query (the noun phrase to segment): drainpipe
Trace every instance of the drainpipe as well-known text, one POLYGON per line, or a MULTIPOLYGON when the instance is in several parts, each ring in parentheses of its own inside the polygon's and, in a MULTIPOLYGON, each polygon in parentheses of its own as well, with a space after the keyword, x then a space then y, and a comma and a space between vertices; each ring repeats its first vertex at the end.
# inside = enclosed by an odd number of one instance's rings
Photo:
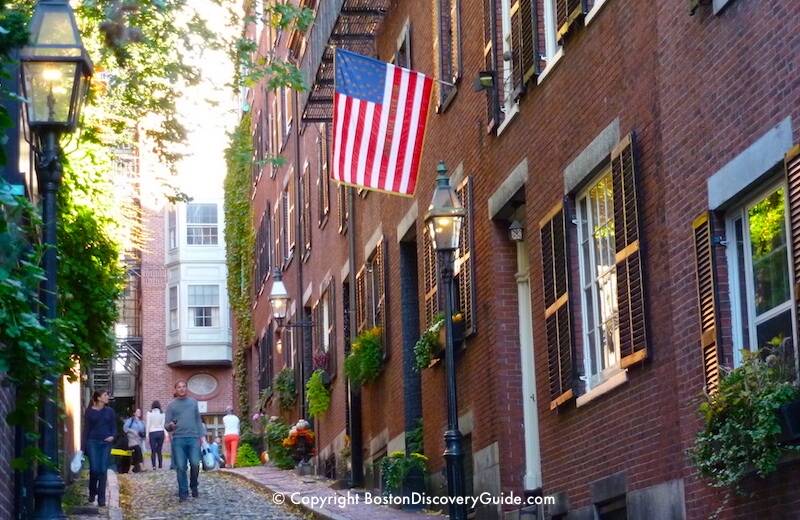
MULTIPOLYGON (((361 424, 361 389, 359 385, 355 385, 348 381, 349 386, 350 410, 351 454, 351 478, 349 483, 350 487, 363 487, 364 483, 363 466, 363 442, 361 424)), ((355 275, 357 271, 355 249, 355 189, 348 186, 347 191, 348 216, 347 230, 348 240, 348 251, 351 283, 349 285, 349 292, 348 297, 351 316, 350 338, 351 342, 355 339, 357 326, 353 326, 353 318, 356 309, 355 282, 355 275)))
POLYGON ((300 143, 300 113, 298 105, 299 99, 298 92, 292 89, 292 95, 296 97, 293 106, 293 116, 294 126, 293 131, 295 139, 295 162, 296 166, 294 176, 296 201, 295 222, 296 235, 297 239, 295 252, 297 264, 297 311, 299 315, 299 321, 305 325, 298 327, 300 331, 300 345, 301 349, 300 375, 301 387, 298 392, 301 402, 300 407, 301 411, 300 416, 306 419, 313 426, 313 418, 307 417, 306 383, 310 375, 310 368, 312 363, 311 340, 311 328, 308 324, 305 313, 305 306, 303 300, 304 285, 303 268, 303 259, 305 243, 301 221, 301 216, 304 207, 303 192, 301 182, 301 174, 303 167, 301 160, 300 143))

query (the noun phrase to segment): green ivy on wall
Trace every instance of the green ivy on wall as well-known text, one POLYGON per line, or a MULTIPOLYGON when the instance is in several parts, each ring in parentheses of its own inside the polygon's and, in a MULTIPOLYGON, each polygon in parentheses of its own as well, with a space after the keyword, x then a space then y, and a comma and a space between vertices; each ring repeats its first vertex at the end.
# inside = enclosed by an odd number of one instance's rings
MULTIPOLYGON (((240 416, 249 417, 249 399, 247 367, 247 354, 254 338, 251 292, 254 263, 254 235, 250 203, 251 185, 251 170, 253 147, 250 131, 251 117, 246 113, 231 136, 229 145, 225 152, 227 171, 224 186, 224 199, 227 273, 227 290, 236 325, 234 377, 238 398, 240 416)), ((245 421, 243 425, 246 430, 249 426, 249 422, 245 421)))

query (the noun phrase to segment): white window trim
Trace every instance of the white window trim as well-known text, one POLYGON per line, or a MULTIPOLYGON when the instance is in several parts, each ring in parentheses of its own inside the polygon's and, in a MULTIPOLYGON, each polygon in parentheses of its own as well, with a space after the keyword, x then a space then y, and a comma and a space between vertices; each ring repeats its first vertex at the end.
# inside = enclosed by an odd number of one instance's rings
POLYGON ((186 234, 186 246, 191 248, 198 247, 202 248, 215 247, 219 247, 221 242, 220 237, 220 233, 221 229, 220 224, 220 205, 215 202, 198 202, 196 203, 188 203, 186 206, 186 220, 185 224, 186 234), (188 217, 189 207, 192 204, 203 204, 214 205, 216 214, 216 223, 193 223, 189 222, 189 215, 188 217), (216 243, 202 244, 189 244, 189 228, 199 228, 212 227, 212 226, 216 228, 216 243))
POLYGON ((585 16, 584 21, 584 25, 588 26, 590 22, 594 19, 602 7, 606 4, 608 0, 595 0, 594 4, 590 10, 585 16))
POLYGON ((557 61, 556 56, 563 47, 558 44, 557 37, 556 18, 555 0, 544 0, 544 13, 545 39, 545 59, 547 62, 547 67, 549 67, 552 61, 557 61))
POLYGON ((557 51, 553 57, 547 60, 545 68, 542 71, 537 78, 537 84, 541 84, 545 79, 552 71, 555 67, 561 60, 564 54, 563 47, 559 47, 558 51, 557 51))
MULTIPOLYGON (((794 303, 794 275, 791 268, 791 260, 792 256, 789 223, 788 204, 786 203, 787 189, 784 181, 770 183, 767 188, 755 193, 744 202, 727 213, 725 219, 727 245, 726 252, 731 311, 731 318, 733 345, 733 355, 734 367, 738 367, 742 362, 742 355, 741 350, 746 349, 751 350, 757 336, 754 302, 754 291, 752 271, 752 259, 750 249, 745 247, 745 289, 748 303, 747 318, 750 328, 750 338, 744 338, 742 332, 741 312, 742 290, 739 284, 737 267, 738 261, 734 221, 742 212, 774 191, 782 187, 784 191, 784 223, 787 240, 787 260, 789 268, 789 300, 769 311, 762 316, 762 321, 767 320, 783 312, 790 307, 793 330, 792 344, 797 345, 796 313, 794 303)), ((749 225, 744 231, 749 243, 749 225)))
MULTIPOLYGON (((502 84, 503 104, 501 111, 505 114, 503 122, 498 129, 498 136, 502 130, 506 126, 518 109, 518 103, 513 97, 514 90, 512 78, 513 70, 509 62, 504 60, 502 84)), ((502 48, 504 56, 511 52, 511 0, 501 0, 502 14, 502 48)))
POLYGON ((179 227, 178 214, 177 208, 173 207, 169 208, 167 212, 167 241, 168 251, 173 251, 179 248, 180 242, 180 236, 178 231, 179 227), (170 237, 172 231, 174 231, 174 245, 171 241, 171 235, 170 237), (174 227, 170 224, 170 217, 174 217, 174 227))
MULTIPOLYGON (((599 372, 591 375, 591 363, 588 348, 595 349, 596 345, 589 345, 586 320, 587 312, 587 304, 585 296, 585 290, 586 282, 585 277, 586 269, 581 248, 584 239, 581 229, 581 211, 579 202, 588 196, 589 190, 596 184, 598 180, 609 172, 610 166, 604 168, 592 178, 585 188, 581 190, 575 198, 575 207, 577 222, 577 231, 578 241, 577 248, 579 264, 579 289, 581 304, 582 335, 584 375, 580 378, 585 382, 587 394, 614 378, 620 371, 619 365, 621 357, 619 350, 619 344, 615 345, 617 357, 617 363, 604 369, 599 369, 601 362, 601 357, 605 355, 601 348, 598 352, 597 360, 599 372)), ((601 319, 599 310, 597 306, 597 297, 595 293, 595 282, 592 281, 592 299, 591 303, 593 310, 592 315, 601 319)), ((590 259, 594 263, 595 253, 593 245, 590 249, 590 259)))
POLYGON ((222 314, 222 302, 221 289, 218 284, 210 283, 193 283, 187 285, 187 304, 186 306, 188 318, 188 324, 189 328, 207 330, 217 330, 221 328, 222 314), (190 305, 188 296, 189 288, 193 286, 217 286, 217 305, 190 305), (191 311, 192 308, 217 308, 217 324, 208 326, 197 326, 194 322, 194 317, 191 311))
POLYGON ((170 333, 178 331, 180 328, 180 304, 179 285, 172 285, 168 287, 167 294, 167 307, 168 325, 170 333), (172 325, 171 312, 172 314, 173 308, 170 301, 171 295, 170 293, 175 288, 176 300, 176 305, 174 308, 176 315, 175 323, 175 327, 173 329, 172 325))
POLYGON ((577 397, 576 402, 576 407, 581 407, 609 392, 615 388, 622 385, 628 381, 627 369, 621 369, 617 368, 615 372, 611 374, 600 383, 583 394, 577 397))

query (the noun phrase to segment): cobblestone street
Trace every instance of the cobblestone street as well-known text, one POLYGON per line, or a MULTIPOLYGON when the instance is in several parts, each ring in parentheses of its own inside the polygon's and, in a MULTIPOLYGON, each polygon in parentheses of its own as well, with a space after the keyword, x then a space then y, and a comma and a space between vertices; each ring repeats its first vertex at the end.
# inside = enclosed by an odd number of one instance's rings
POLYGON ((175 472, 165 469, 134 474, 119 475, 121 503, 125 520, 141 520, 219 518, 227 520, 250 519, 301 520, 302 516, 274 503, 268 494, 254 485, 236 477, 219 472, 201 472, 199 483, 199 496, 182 503, 178 502, 175 472))

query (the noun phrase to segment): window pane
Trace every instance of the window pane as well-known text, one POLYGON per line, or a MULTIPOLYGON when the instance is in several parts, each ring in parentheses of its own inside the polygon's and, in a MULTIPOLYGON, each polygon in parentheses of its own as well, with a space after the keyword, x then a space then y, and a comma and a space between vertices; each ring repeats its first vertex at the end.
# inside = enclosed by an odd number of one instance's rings
POLYGON ((176 309, 178 305, 177 300, 177 287, 170 287, 169 292, 169 308, 172 309, 176 309))
POLYGON ((780 188, 748 210, 748 218, 753 269, 754 293, 756 315, 760 315, 787 301, 790 297, 788 263, 785 229, 785 220, 783 188, 780 188))
POLYGON ((216 285, 188 285, 188 306, 219 306, 219 287, 216 285))
POLYGON ((787 310, 770 319, 758 324, 756 328, 758 347, 762 347, 770 342, 774 338, 792 338, 793 334, 792 330, 791 309, 787 307, 787 310))
POLYGON ((203 204, 195 203, 193 204, 187 204, 187 223, 192 224, 217 224, 217 204, 203 204))

